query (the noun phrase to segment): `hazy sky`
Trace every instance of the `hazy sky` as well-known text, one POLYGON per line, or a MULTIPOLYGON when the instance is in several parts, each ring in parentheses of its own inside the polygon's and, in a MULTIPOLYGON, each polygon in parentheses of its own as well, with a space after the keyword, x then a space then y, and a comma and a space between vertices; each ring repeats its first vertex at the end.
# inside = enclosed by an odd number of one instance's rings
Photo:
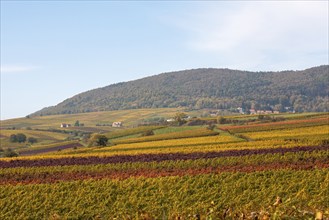
POLYGON ((264 70, 299 70, 328 63, 328 1, 292 1, 288 2, 246 1, 191 2, 185 1, 147 2, 75 1, 1 1, 1 119, 25 116, 44 107, 54 105, 78 93, 118 82, 131 80, 170 71, 205 67, 226 68, 257 71, 264 70))

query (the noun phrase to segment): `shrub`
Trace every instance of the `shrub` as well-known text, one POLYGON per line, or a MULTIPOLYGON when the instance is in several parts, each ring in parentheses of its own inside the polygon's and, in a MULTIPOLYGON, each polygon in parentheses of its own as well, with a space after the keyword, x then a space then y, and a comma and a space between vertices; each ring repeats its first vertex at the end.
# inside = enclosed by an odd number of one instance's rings
POLYGON ((11 136, 10 134, 10 142, 17 142, 17 135, 16 134, 12 134, 11 136))
POLYGON ((227 120, 223 117, 219 117, 217 120, 218 125, 219 124, 223 124, 227 123, 227 120))
POLYGON ((258 115, 258 119, 261 120, 265 119, 264 118, 264 115, 258 115))
POLYGON ((37 139, 33 137, 29 137, 28 139, 28 143, 31 143, 32 144, 37 142, 37 139))
POLYGON ((143 132, 141 136, 150 136, 154 135, 154 134, 153 130, 149 130, 144 132, 143 132))
POLYGON ((217 125, 211 124, 209 124, 207 128, 207 129, 212 130, 214 130, 216 126, 217 125))
POLYGON ((21 133, 19 133, 15 136, 17 137, 17 142, 20 143, 24 143, 25 142, 27 138, 25 134, 21 133))
POLYGON ((95 134, 91 137, 89 145, 92 146, 94 145, 99 146, 106 146, 108 142, 108 138, 104 135, 99 134, 95 134))
POLYGON ((5 150, 4 149, 3 156, 6 157, 17 157, 18 155, 16 152, 9 148, 5 150))

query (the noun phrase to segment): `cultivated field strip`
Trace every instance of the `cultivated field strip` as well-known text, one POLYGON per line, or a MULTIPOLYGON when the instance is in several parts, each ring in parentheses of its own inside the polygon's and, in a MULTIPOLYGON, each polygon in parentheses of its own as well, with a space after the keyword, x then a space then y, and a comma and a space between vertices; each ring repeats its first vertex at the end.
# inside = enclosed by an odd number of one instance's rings
POLYGON ((122 155, 107 157, 98 157, 94 156, 88 157, 69 157, 54 159, 47 158, 39 160, 35 160, 27 159, 28 160, 21 159, 6 161, 0 161, 0 168, 23 167, 54 166, 77 165, 102 164, 115 163, 138 162, 148 162, 157 161, 157 162, 169 160, 186 160, 208 158, 208 159, 213 158, 225 157, 244 156, 262 154, 273 154, 277 153, 298 152, 304 152, 302 151, 310 152, 320 150, 329 150, 329 145, 324 146, 312 146, 298 147, 284 148, 280 147, 276 148, 258 149, 235 150, 231 150, 215 152, 200 152, 185 154, 181 153, 165 154, 150 154, 128 155, 122 155))
POLYGON ((329 135, 329 124, 324 125, 308 127, 284 129, 279 130, 269 131, 251 132, 243 133, 243 135, 247 137, 255 140, 264 139, 273 139, 291 137, 299 137, 317 135, 329 135))
POLYGON ((258 124, 242 125, 226 126, 222 126, 221 129, 229 131, 233 133, 255 132, 257 131, 278 130, 292 128, 310 127, 322 125, 328 125, 329 123, 329 116, 325 117, 311 119, 297 120, 290 120, 286 121, 274 122, 258 124))
POLYGON ((176 132, 161 134, 143 137, 131 138, 123 140, 118 140, 113 143, 118 144, 122 144, 135 143, 152 141, 167 140, 176 139, 187 138, 192 137, 190 138, 218 135, 219 133, 215 131, 210 130, 206 128, 199 128, 199 129, 180 131, 181 132, 176 132))
MULTIPOLYGON (((161 141, 139 143, 127 144, 121 144, 109 147, 105 147, 101 148, 97 147, 86 149, 71 150, 45 155, 26 158, 26 159, 43 158, 56 158, 76 156, 98 156, 102 157, 118 155, 127 155, 150 154, 154 154, 163 153, 161 154, 180 153, 207 152, 248 149, 257 149, 283 147, 286 148, 298 146, 313 146, 325 144, 323 140, 324 137, 313 136, 309 138, 297 140, 293 138, 285 139, 270 139, 247 142, 235 137, 229 136, 213 136, 213 143, 207 144, 194 144, 187 141, 183 144, 180 139, 161 141), (228 140, 227 142, 223 140, 228 140)), ((212 137, 204 137, 206 142, 212 137)))
POLYGON ((314 151, 312 152, 297 152, 281 154, 253 155, 245 158, 241 161, 241 157, 236 157, 220 158, 172 161, 152 162, 143 162, 111 164, 81 165, 63 166, 31 167, 2 169, 0 172, 0 184, 27 184, 54 183, 62 181, 68 181, 88 179, 101 179, 105 178, 116 179, 124 179, 132 177, 142 177, 153 178, 165 176, 172 176, 195 175, 206 174, 211 173, 216 174, 224 172, 255 172, 271 170, 280 170, 284 169, 297 170, 304 170, 329 168, 329 162, 327 159, 329 155, 329 151, 314 151), (265 157, 266 162, 260 163, 265 157))
POLYGON ((213 136, 199 137, 189 138, 185 138, 170 140, 164 140, 147 142, 139 143, 121 144, 113 146, 110 148, 100 148, 93 150, 93 152, 97 152, 109 150, 125 150, 132 149, 130 150, 137 149, 147 149, 159 147, 164 148, 170 148, 191 146, 196 146, 196 147, 201 145, 206 146, 204 145, 221 144, 239 142, 241 141, 241 139, 234 136, 228 135, 217 135, 213 136))
POLYGON ((23 150, 19 152, 20 156, 25 156, 39 154, 47 153, 56 151, 60 150, 71 149, 80 147, 84 146, 77 142, 72 141, 74 142, 69 143, 55 144, 50 145, 41 147, 23 150))
POLYGON ((283 212, 281 216, 299 219, 314 217, 315 210, 323 210, 327 209, 329 188, 327 169, 317 169, 315 170, 278 170, 246 173, 242 172, 229 172, 217 174, 210 174, 178 176, 170 176, 154 178, 130 178, 122 180, 103 179, 99 180, 82 180, 49 184, 5 185, 0 186, 0 194, 4 199, 0 199, 0 218, 4 220, 9 219, 49 219, 53 218, 74 219, 92 219, 101 218, 106 219, 115 218, 119 219, 136 218, 162 219, 164 217, 170 219, 182 218, 187 219, 191 216, 198 216, 203 219, 209 218, 216 219, 222 219, 228 217, 237 218, 243 214, 248 217, 252 211, 260 216, 271 215, 279 211, 283 212), (278 196, 282 199, 283 203, 279 206, 274 204, 278 196))
POLYGON ((217 174, 225 172, 247 172, 245 173, 254 172, 266 171, 273 170, 271 171, 284 169, 291 170, 304 170, 325 169, 329 169, 329 162, 327 163, 313 162, 310 161, 306 162, 300 162, 293 164, 277 163, 261 165, 252 165, 244 166, 238 165, 228 166, 224 166, 216 168, 212 167, 203 168, 175 169, 147 170, 125 171, 101 172, 89 172, 55 173, 51 174, 47 173, 43 173, 36 175, 10 175, 0 178, 0 185, 11 184, 15 185, 20 184, 32 184, 51 183, 55 183, 63 181, 69 181, 91 179, 102 179, 106 178, 111 179, 121 179, 119 180, 135 177, 141 177, 152 178, 170 176, 183 176, 188 175, 190 176, 204 174, 217 174))
POLYGON ((271 154, 257 154, 246 156, 242 161, 240 156, 230 157, 226 157, 207 159, 185 160, 170 160, 159 162, 155 161, 151 162, 131 162, 123 163, 105 164, 83 165, 55 166, 27 167, 19 167, 3 169, 0 170, 0 175, 15 174, 21 174, 25 173, 33 174, 41 172, 45 172, 49 173, 56 172, 81 172, 87 170, 98 172, 106 171, 129 170, 147 169, 176 168, 178 167, 187 169, 191 167, 205 168, 206 167, 223 166, 240 164, 241 165, 264 164, 277 162, 288 163, 294 163, 311 160, 315 161, 328 162, 329 151, 325 150, 316 150, 318 151, 291 152, 271 154))
POLYGON ((114 131, 109 133, 104 134, 108 137, 108 138, 113 139, 127 136, 137 134, 139 134, 143 132, 148 131, 155 130, 163 128, 163 126, 141 126, 139 127, 126 129, 114 131))

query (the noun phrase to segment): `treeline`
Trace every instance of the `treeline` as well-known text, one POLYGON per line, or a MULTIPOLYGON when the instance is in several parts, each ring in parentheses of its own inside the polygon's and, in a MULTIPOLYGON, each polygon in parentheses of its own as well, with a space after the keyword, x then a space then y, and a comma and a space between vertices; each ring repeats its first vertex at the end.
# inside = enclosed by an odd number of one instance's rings
POLYGON ((271 110, 286 111, 293 108, 296 112, 313 111, 319 112, 324 111, 328 111, 329 75, 329 66, 325 65, 300 71, 262 72, 255 72, 241 71, 226 69, 198 69, 167 73, 141 79, 129 82, 116 84, 82 93, 64 101, 58 105, 41 110, 31 115, 67 114, 100 111, 141 108, 151 108, 184 107, 188 109, 201 109, 205 108, 222 109, 233 109, 239 107, 247 109, 253 108, 265 110, 271 110))
POLYGON ((35 137, 31 137, 27 138, 25 134, 21 133, 17 133, 19 134, 14 134, 10 135, 10 139, 9 137, 10 142, 15 143, 25 143, 26 141, 31 144, 33 144, 37 142, 37 139, 35 137))

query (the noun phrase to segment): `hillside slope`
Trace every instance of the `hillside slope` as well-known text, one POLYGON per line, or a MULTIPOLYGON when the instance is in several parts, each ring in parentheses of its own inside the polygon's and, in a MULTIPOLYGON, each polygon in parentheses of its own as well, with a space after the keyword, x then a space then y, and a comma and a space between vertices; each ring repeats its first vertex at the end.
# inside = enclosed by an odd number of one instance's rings
POLYGON ((197 69, 166 73, 144 78, 138 80, 110 85, 105 87, 92 90, 79 94, 62 102, 55 106, 45 108, 31 115, 40 115, 65 114, 123 109, 146 108, 185 107, 193 109, 212 108, 220 108, 224 109, 240 107, 264 109, 271 109, 282 110, 286 107, 293 107, 297 112, 308 111, 328 111, 327 107, 329 88, 328 84, 329 80, 329 66, 325 65, 300 71, 260 72, 254 72, 225 69, 197 69))

